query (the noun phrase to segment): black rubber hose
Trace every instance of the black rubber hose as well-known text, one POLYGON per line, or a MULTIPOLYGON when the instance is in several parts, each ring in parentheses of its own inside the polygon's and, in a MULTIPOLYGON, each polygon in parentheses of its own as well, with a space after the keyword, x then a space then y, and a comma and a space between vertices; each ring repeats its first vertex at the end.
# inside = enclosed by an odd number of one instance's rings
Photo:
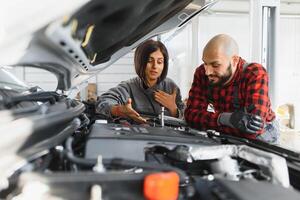
POLYGON ((61 98, 58 93, 52 92, 36 92, 38 93, 34 93, 26 95, 15 96, 9 97, 3 100, 3 103, 5 107, 10 108, 15 105, 21 102, 28 101, 34 101, 49 102, 52 104, 53 104, 61 98))
POLYGON ((95 159, 86 159, 77 157, 74 155, 72 147, 73 137, 69 137, 66 141, 66 147, 65 147, 66 149, 65 154, 66 152, 66 156, 70 161, 82 166, 88 167, 92 167, 96 164, 97 160, 95 159))
MULTIPOLYGON (((102 163, 106 166, 113 167, 111 166, 118 167, 139 167, 145 169, 157 170, 162 171, 174 171, 179 175, 180 179, 180 183, 185 183, 188 181, 188 177, 186 173, 184 171, 172 166, 168 165, 154 163, 139 161, 127 160, 116 158, 114 159, 103 159, 102 163)), ((76 157, 73 152, 72 147, 73 137, 69 137, 66 141, 66 155, 67 157, 70 161, 82 166, 88 167, 92 167, 96 165, 97 161, 96 159, 88 159, 76 157)))

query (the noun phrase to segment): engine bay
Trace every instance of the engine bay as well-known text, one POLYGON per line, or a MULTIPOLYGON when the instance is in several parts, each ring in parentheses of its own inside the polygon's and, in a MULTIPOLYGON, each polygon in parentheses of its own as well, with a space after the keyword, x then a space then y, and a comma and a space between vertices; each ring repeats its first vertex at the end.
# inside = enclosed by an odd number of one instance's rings
MULTIPOLYGON (((298 199, 299 192, 293 188, 299 183, 291 179, 291 165, 282 156, 256 148, 240 140, 232 142, 221 134, 214 131, 199 131, 188 127, 176 119, 168 118, 162 123, 161 118, 154 116, 146 125, 138 125, 124 119, 113 122, 101 119, 92 112, 95 109, 89 109, 90 104, 85 104, 86 110, 82 112, 83 103, 60 96, 54 104, 47 104, 47 112, 43 111, 41 116, 41 109, 14 113, 15 121, 22 119, 30 114, 30 118, 35 126, 32 134, 22 143, 21 148, 17 151, 18 159, 22 158, 22 162, 14 165, 9 172, 6 184, 1 184, 1 197, 5 199, 25 199, 29 197, 33 199, 151 199, 161 196, 157 199, 267 199, 275 194, 277 200, 287 196, 291 199, 298 199)), ((292 174, 297 175, 298 171, 292 174)), ((3 173, 1 175, 3 181, 3 173)))

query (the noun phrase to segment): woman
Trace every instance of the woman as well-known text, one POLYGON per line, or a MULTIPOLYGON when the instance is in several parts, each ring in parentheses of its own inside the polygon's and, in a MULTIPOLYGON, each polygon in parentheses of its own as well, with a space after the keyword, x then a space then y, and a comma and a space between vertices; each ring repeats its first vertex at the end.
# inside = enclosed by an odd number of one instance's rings
POLYGON ((146 119, 139 114, 157 115, 161 113, 161 108, 165 106, 165 115, 176 117, 182 117, 183 109, 184 105, 181 99, 180 91, 177 85, 170 79, 166 78, 168 70, 168 62, 169 56, 166 47, 160 41, 148 40, 137 47, 134 57, 135 70, 138 76, 129 80, 121 82, 117 87, 112 88, 100 96, 98 100, 96 109, 98 113, 104 115, 108 118, 113 119, 111 118, 122 117, 129 118, 138 123, 146 123, 146 119))

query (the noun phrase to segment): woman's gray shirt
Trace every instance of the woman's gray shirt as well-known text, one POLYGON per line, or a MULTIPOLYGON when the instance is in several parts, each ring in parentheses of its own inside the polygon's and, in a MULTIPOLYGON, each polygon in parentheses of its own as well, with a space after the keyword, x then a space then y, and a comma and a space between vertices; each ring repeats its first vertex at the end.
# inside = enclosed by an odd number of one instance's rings
MULTIPOLYGON (((96 112, 105 116, 111 119, 112 117, 110 110, 111 110, 111 106, 119 104, 123 105, 127 102, 128 98, 132 98, 132 106, 134 110, 141 114, 159 115, 161 111, 161 105, 154 100, 154 91, 161 90, 165 92, 171 94, 175 88, 176 90, 176 102, 178 109, 180 119, 183 115, 184 104, 182 102, 180 90, 173 80, 167 78, 163 81, 153 87, 149 88, 144 88, 142 80, 138 76, 129 80, 121 82, 118 86, 110 89, 106 92, 101 95, 98 99, 96 108, 96 112)), ((171 116, 169 111, 165 108, 165 115, 171 116)))

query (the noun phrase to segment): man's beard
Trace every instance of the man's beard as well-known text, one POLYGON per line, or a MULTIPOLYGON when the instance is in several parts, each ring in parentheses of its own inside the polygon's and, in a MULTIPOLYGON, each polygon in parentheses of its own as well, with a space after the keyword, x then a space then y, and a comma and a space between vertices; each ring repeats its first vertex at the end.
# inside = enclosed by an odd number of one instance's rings
POLYGON ((232 75, 232 70, 230 62, 226 70, 226 73, 225 74, 221 76, 217 75, 213 75, 212 77, 218 77, 219 79, 219 81, 217 82, 209 81, 209 86, 222 86, 230 79, 232 75))

